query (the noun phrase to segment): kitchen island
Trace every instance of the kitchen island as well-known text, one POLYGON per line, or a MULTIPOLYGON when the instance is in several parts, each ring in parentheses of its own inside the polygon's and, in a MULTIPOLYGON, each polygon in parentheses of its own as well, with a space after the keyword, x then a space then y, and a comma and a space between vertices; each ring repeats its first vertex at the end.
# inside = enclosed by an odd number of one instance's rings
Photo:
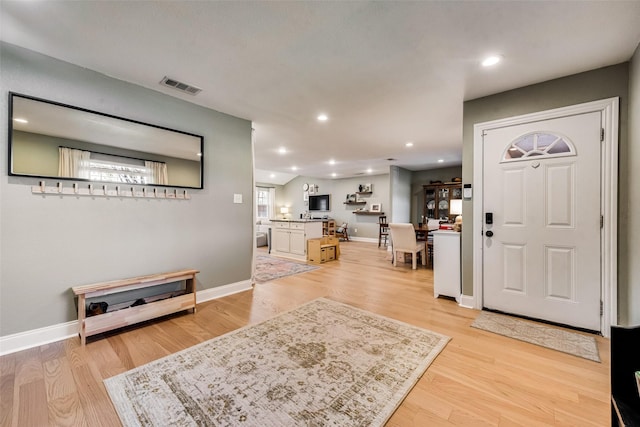
POLYGON ((272 222, 272 241, 271 254, 277 256, 303 261, 307 261, 307 239, 316 238, 322 237, 322 220, 308 219, 293 219, 289 220, 279 219, 275 219, 270 221, 272 222))

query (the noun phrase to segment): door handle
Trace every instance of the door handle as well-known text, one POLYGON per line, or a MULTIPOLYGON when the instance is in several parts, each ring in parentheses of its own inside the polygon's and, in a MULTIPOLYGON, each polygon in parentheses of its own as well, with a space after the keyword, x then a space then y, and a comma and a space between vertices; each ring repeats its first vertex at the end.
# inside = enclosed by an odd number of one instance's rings
POLYGON ((486 237, 492 237, 494 233, 492 232, 494 231, 489 230, 485 232, 486 237))

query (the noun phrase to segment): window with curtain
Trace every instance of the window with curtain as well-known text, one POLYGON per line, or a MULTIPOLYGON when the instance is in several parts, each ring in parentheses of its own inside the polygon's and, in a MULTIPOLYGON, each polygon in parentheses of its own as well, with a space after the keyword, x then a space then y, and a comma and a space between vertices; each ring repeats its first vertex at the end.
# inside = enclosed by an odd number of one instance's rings
POLYGON ((90 179, 89 165, 91 152, 64 147, 59 147, 59 162, 58 175, 61 177, 65 177, 85 179, 90 179))
POLYGON ((167 167, 166 163, 160 162, 148 161, 144 161, 145 167, 149 172, 149 184, 168 185, 168 174, 167 167))
POLYGON ((146 167, 101 160, 92 160, 89 162, 90 168, 90 180, 109 182, 146 185, 152 183, 150 177, 150 171, 146 167))
POLYGON ((275 188, 257 187, 256 190, 256 220, 268 220, 275 217, 275 188))

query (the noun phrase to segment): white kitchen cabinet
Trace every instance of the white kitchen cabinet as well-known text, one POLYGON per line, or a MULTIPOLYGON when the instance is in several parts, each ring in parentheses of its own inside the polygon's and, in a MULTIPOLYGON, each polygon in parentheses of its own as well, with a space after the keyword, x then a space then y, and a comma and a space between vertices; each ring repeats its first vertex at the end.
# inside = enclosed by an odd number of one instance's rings
POLYGON ((461 290, 461 233, 453 231, 438 230, 432 232, 433 236, 434 256, 433 266, 434 286, 434 298, 442 295, 454 297, 458 303, 460 302, 461 290))
POLYGON ((322 221, 272 220, 272 232, 273 242, 271 255, 273 255, 306 261, 307 255, 307 240, 310 238, 317 238, 322 237, 322 221))

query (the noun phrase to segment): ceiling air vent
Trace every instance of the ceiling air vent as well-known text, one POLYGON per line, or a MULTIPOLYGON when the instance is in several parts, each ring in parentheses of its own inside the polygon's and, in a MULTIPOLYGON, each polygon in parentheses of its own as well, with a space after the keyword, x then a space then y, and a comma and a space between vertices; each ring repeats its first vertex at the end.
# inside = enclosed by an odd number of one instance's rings
POLYGON ((202 89, 182 82, 176 80, 166 76, 161 80, 160 84, 164 85, 189 94, 194 95, 198 94, 202 89))

